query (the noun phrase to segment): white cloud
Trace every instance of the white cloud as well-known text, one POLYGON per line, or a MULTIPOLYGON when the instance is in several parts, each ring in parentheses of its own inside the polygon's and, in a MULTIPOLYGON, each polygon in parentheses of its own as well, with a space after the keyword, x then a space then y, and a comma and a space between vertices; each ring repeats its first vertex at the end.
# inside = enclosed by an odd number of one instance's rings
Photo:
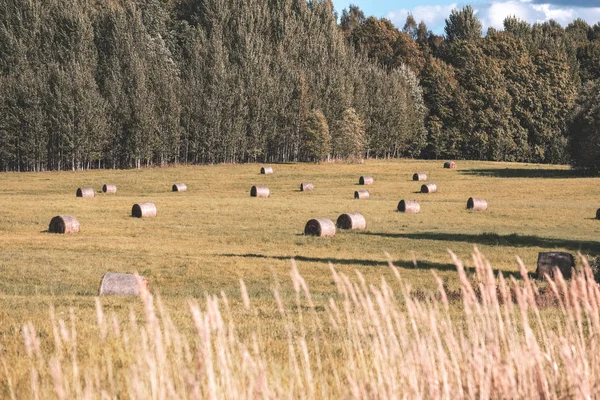
MULTIPOLYGON (((471 4, 482 24, 485 32, 490 26, 502 30, 504 19, 509 16, 515 16, 530 23, 543 22, 552 19, 565 26, 580 17, 592 25, 600 21, 600 7, 586 7, 545 3, 541 0, 492 0, 471 4)), ((445 21, 453 9, 459 9, 470 3, 454 4, 446 6, 420 6, 411 10, 403 9, 390 12, 386 17, 392 21, 399 29, 404 25, 407 15, 411 12, 418 22, 422 20, 427 24, 428 28, 437 33, 442 33, 445 21)))

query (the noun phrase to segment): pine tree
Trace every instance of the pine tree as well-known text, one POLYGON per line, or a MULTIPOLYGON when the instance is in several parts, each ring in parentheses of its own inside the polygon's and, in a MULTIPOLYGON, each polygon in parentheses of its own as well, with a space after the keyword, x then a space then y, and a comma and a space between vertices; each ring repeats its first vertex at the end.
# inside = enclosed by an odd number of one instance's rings
POLYGON ((303 125, 302 132, 302 151, 304 160, 316 162, 321 162, 330 154, 331 146, 331 138, 327 121, 321 110, 316 109, 311 111, 303 125))
POLYGON ((445 20, 445 27, 444 29, 446 34, 447 40, 451 42, 457 40, 465 40, 467 41, 480 39, 482 36, 482 24, 475 15, 473 8, 469 5, 460 10, 452 10, 449 18, 445 20))
POLYGON ((332 136, 332 151, 334 157, 349 160, 357 160, 362 158, 365 146, 365 126, 354 108, 345 109, 342 115, 342 119, 337 123, 332 136))

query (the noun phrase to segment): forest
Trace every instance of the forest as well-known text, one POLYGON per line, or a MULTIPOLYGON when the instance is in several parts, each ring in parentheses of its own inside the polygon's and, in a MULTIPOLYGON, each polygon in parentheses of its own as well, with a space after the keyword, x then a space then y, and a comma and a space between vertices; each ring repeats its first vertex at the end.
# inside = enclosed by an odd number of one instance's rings
POLYGON ((533 24, 512 17, 505 20, 503 30, 483 30, 471 6, 453 11, 446 21, 444 36, 432 33, 425 24, 409 16, 402 30, 387 20, 367 16, 355 5, 338 14, 330 0, 0 0, 0 171, 72 170, 94 168, 135 168, 190 163, 282 162, 395 157, 469 159, 547 163, 567 163, 593 171, 598 171, 600 104, 600 23, 592 26, 579 19, 564 27, 553 21, 533 24))

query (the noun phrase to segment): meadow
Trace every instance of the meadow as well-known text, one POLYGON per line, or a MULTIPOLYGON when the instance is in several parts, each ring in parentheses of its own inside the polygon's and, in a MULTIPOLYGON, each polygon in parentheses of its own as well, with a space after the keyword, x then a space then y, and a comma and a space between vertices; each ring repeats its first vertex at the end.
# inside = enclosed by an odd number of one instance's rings
MULTIPOLYGON (((459 293, 465 286, 447 249, 451 249, 465 264, 466 277, 472 277, 477 266, 472 256, 475 245, 484 254, 495 277, 525 279, 515 257, 520 256, 528 273, 533 279, 538 252, 556 250, 580 253, 591 261, 600 254, 600 225, 594 217, 599 204, 600 178, 580 178, 564 166, 460 161, 456 170, 442 169, 443 161, 369 160, 362 164, 273 164, 274 175, 259 175, 260 164, 188 166, 134 170, 27 173, 2 173, 0 177, 0 351, 4 372, 0 381, 0 397, 8 397, 53 396, 60 398, 51 362, 36 364, 34 352, 49 356, 63 351, 58 336, 64 341, 78 342, 75 362, 69 368, 72 383, 81 379, 72 370, 88 370, 91 387, 97 388, 111 380, 106 397, 142 398, 146 392, 131 392, 125 376, 108 379, 107 365, 119 360, 115 371, 135 363, 134 345, 119 345, 119 351, 107 357, 105 324, 109 318, 113 326, 144 324, 160 313, 160 332, 180 335, 198 346, 198 321, 192 322, 193 309, 207 309, 208 320, 226 303, 227 321, 235 322, 236 339, 266 351, 266 360, 280 366, 279 388, 287 388, 285 375, 294 376, 294 364, 289 361, 290 337, 299 337, 306 341, 306 359, 312 359, 320 350, 311 340, 315 331, 328 338, 332 349, 327 363, 330 367, 344 359, 343 338, 336 345, 336 331, 322 327, 333 300, 345 299, 343 275, 370 286, 405 294, 400 308, 407 313, 409 291, 428 302, 441 284, 447 294, 456 294, 448 312, 457 325, 465 323, 459 293), (96 297, 101 276, 107 271, 138 273, 148 278, 152 294, 161 300, 157 311, 139 298, 96 297), (346 212, 361 212, 367 220, 366 232, 340 231, 332 238, 305 237, 302 233, 307 220, 319 217, 334 219, 346 212), (77 216, 82 231, 69 235, 47 233, 50 218, 62 214, 77 216), (138 219, 130 217, 132 204, 144 201, 154 202, 159 212, 157 218, 138 219), (439 188, 435 194, 418 194, 421 183, 412 181, 412 174, 422 170, 439 188), (422 213, 413 215, 395 212, 400 199, 420 201, 422 213), (489 209, 483 212, 466 211, 466 202, 470 196, 486 198, 489 209), (267 185, 271 191, 270 199, 250 198, 251 185, 267 185), (95 187, 96 197, 89 199, 75 198, 77 187, 95 187), (373 175, 376 183, 362 188, 357 183, 360 175, 373 175), (353 200, 354 190, 369 189, 370 200, 353 200), (117 184, 117 194, 104 194, 99 190, 106 183, 117 184), (171 184, 186 182, 188 191, 173 194, 171 184), (300 182, 314 182, 313 192, 300 192, 300 182), (281 309, 300 309, 293 317, 282 317, 281 309), (41 378, 36 389, 31 366, 41 378), (40 344, 30 341, 34 329, 40 344), (219 297, 221 306, 213 306, 219 297)), ((316 393, 309 390, 309 377, 295 378, 288 397, 327 397, 334 394, 326 388, 344 387, 343 378, 333 373, 324 375, 316 393)), ((86 397, 85 385, 71 384, 63 397, 86 397)), ((358 397, 379 392, 357 386, 349 393, 358 397)), ((261 392, 260 397, 280 397, 281 392, 261 392)), ((241 393, 224 384, 230 397, 241 393)), ((211 397, 210 384, 201 397, 211 397)), ((101 398, 101 393, 94 391, 90 398, 101 398)), ((55 356, 54 360, 65 361, 69 357, 55 356)), ((480 269, 488 263, 480 260, 480 269)))

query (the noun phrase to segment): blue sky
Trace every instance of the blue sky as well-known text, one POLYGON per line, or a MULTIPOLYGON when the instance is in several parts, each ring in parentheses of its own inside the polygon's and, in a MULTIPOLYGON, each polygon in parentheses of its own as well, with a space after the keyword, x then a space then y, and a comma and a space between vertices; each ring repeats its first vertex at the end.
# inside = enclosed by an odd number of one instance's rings
POLYGON ((600 0, 481 0, 477 1, 427 0, 420 1, 410 0, 333 0, 335 8, 339 13, 351 4, 359 6, 367 16, 387 17, 397 26, 401 28, 409 12, 413 14, 418 21, 424 20, 429 28, 437 33, 443 33, 444 22, 453 8, 461 8, 468 4, 472 5, 483 24, 484 30, 491 26, 498 28, 502 28, 502 22, 506 16, 514 15, 531 23, 553 19, 565 25, 577 18, 582 18, 592 25, 600 21, 600 0))

